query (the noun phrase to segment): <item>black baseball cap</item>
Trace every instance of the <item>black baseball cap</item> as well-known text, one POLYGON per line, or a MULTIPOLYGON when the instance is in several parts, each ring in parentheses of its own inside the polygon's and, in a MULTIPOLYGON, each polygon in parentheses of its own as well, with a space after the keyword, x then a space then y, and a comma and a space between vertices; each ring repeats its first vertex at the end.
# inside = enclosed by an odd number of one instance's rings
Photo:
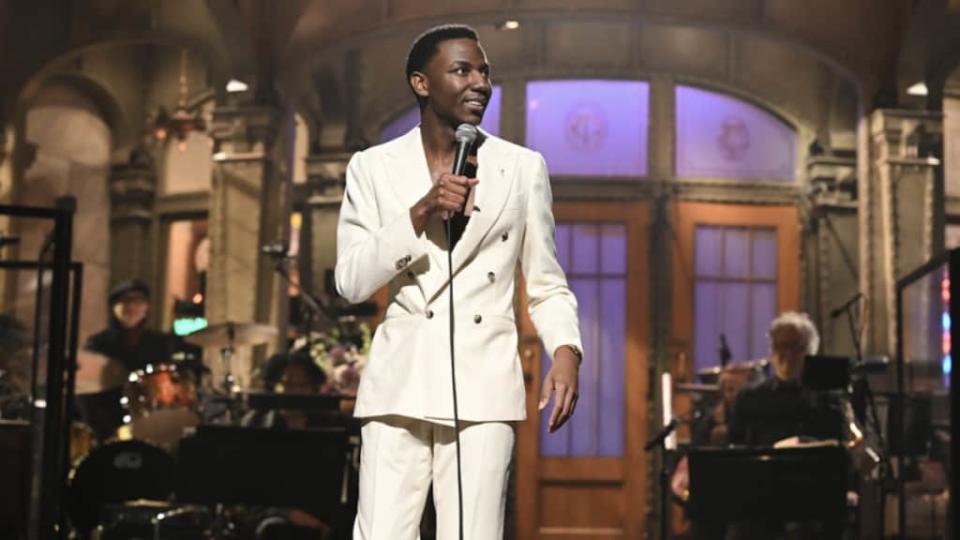
POLYGON ((110 304, 116 303, 122 296, 128 292, 135 291, 142 293, 148 300, 150 296, 150 290, 148 285, 142 280, 138 278, 123 281, 117 284, 110 290, 108 298, 110 304))

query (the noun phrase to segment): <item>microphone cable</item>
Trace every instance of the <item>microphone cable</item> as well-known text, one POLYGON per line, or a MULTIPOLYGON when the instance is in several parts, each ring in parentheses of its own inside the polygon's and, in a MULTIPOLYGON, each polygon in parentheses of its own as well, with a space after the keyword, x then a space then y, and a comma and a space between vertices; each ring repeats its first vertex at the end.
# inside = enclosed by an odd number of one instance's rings
POLYGON ((447 252, 448 272, 449 304, 449 329, 451 374, 453 405, 453 413, 455 437, 455 444, 457 471, 458 511, 458 520, 459 540, 464 540, 464 522, 461 451, 457 387, 455 365, 455 328, 452 253, 453 249, 452 240, 452 215, 445 223, 448 248, 447 252))
MULTIPOLYGON (((464 513, 460 429, 455 361, 455 340, 454 279, 452 257, 453 247, 453 231, 452 226, 453 214, 445 222, 447 245, 448 278, 449 298, 449 330, 454 429, 455 433, 455 445, 457 469, 458 521, 459 540, 464 540, 464 513)), ((456 131, 455 138, 457 146, 453 168, 453 173, 458 176, 463 174, 469 152, 477 138, 478 132, 476 126, 465 123, 459 125, 456 131)))

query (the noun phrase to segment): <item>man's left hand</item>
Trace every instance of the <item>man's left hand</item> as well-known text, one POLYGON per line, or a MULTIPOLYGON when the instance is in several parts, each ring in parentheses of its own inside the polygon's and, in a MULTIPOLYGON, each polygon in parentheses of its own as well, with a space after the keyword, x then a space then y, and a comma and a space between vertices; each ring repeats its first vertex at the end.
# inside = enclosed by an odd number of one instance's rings
POLYGON ((549 432, 553 433, 568 421, 574 412, 578 397, 578 377, 580 360, 574 352, 568 346, 561 346, 555 352, 552 366, 544 380, 538 409, 542 411, 548 404, 551 394, 555 393, 555 398, 548 425, 549 432))

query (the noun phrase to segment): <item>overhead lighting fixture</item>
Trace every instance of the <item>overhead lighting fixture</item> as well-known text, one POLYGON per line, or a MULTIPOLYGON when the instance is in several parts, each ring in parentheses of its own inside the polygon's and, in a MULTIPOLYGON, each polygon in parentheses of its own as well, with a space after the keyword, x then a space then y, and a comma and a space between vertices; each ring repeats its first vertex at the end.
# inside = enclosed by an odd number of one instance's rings
POLYGON ((248 90, 249 86, 244 82, 240 80, 236 79, 231 79, 226 86, 226 91, 232 93, 244 92, 248 90))
POLYGON ((160 107, 151 120, 153 137, 159 141, 163 141, 172 135, 177 141, 177 150, 186 151, 186 139, 192 131, 202 132, 206 130, 206 122, 200 112, 191 112, 187 105, 188 96, 187 75, 187 49, 181 49, 181 55, 178 104, 173 114, 168 113, 165 108, 160 107))
POLYGON ((928 89, 925 83, 921 81, 914 84, 907 88, 907 94, 915 96, 928 96, 928 89))
POLYGON ((508 19, 497 25, 497 29, 504 30, 514 30, 520 28, 520 22, 515 19, 508 19))

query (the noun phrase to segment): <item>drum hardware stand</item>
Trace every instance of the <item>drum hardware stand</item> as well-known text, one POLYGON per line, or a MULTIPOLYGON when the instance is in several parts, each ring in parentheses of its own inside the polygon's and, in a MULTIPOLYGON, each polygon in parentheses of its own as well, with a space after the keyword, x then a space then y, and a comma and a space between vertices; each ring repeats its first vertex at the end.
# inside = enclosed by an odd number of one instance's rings
MULTIPOLYGON (((865 395, 867 410, 864 414, 867 424, 871 424, 879 444, 879 455, 874 458, 875 452, 870 452, 872 458, 879 462, 877 469, 877 479, 881 494, 881 500, 885 500, 887 491, 891 488, 886 484, 892 479, 890 475, 892 470, 888 449, 878 416, 874 395, 870 387, 867 373, 860 373, 853 383, 854 390, 858 389, 865 395)), ((858 300, 864 299, 862 292, 857 292, 854 296, 830 313, 832 319, 844 314, 846 315, 847 324, 855 351, 856 366, 862 366, 864 361, 862 351, 861 336, 856 327, 853 310, 854 306, 858 305, 858 300)), ((885 503, 881 503, 879 507, 878 518, 882 531, 885 521, 885 503)), ((870 448, 865 439, 864 443, 869 452, 870 448)))
POLYGON ((236 525, 228 516, 223 503, 217 503, 214 508, 214 519, 208 533, 209 537, 216 540, 233 540, 237 538, 237 529, 236 525))
POLYGON ((236 404, 234 398, 238 389, 236 383, 235 378, 232 372, 233 358, 235 351, 234 343, 235 339, 235 328, 233 322, 228 322, 227 329, 228 344, 221 348, 220 353, 226 369, 223 382, 225 394, 227 399, 225 412, 227 424, 239 420, 236 409, 236 404))

